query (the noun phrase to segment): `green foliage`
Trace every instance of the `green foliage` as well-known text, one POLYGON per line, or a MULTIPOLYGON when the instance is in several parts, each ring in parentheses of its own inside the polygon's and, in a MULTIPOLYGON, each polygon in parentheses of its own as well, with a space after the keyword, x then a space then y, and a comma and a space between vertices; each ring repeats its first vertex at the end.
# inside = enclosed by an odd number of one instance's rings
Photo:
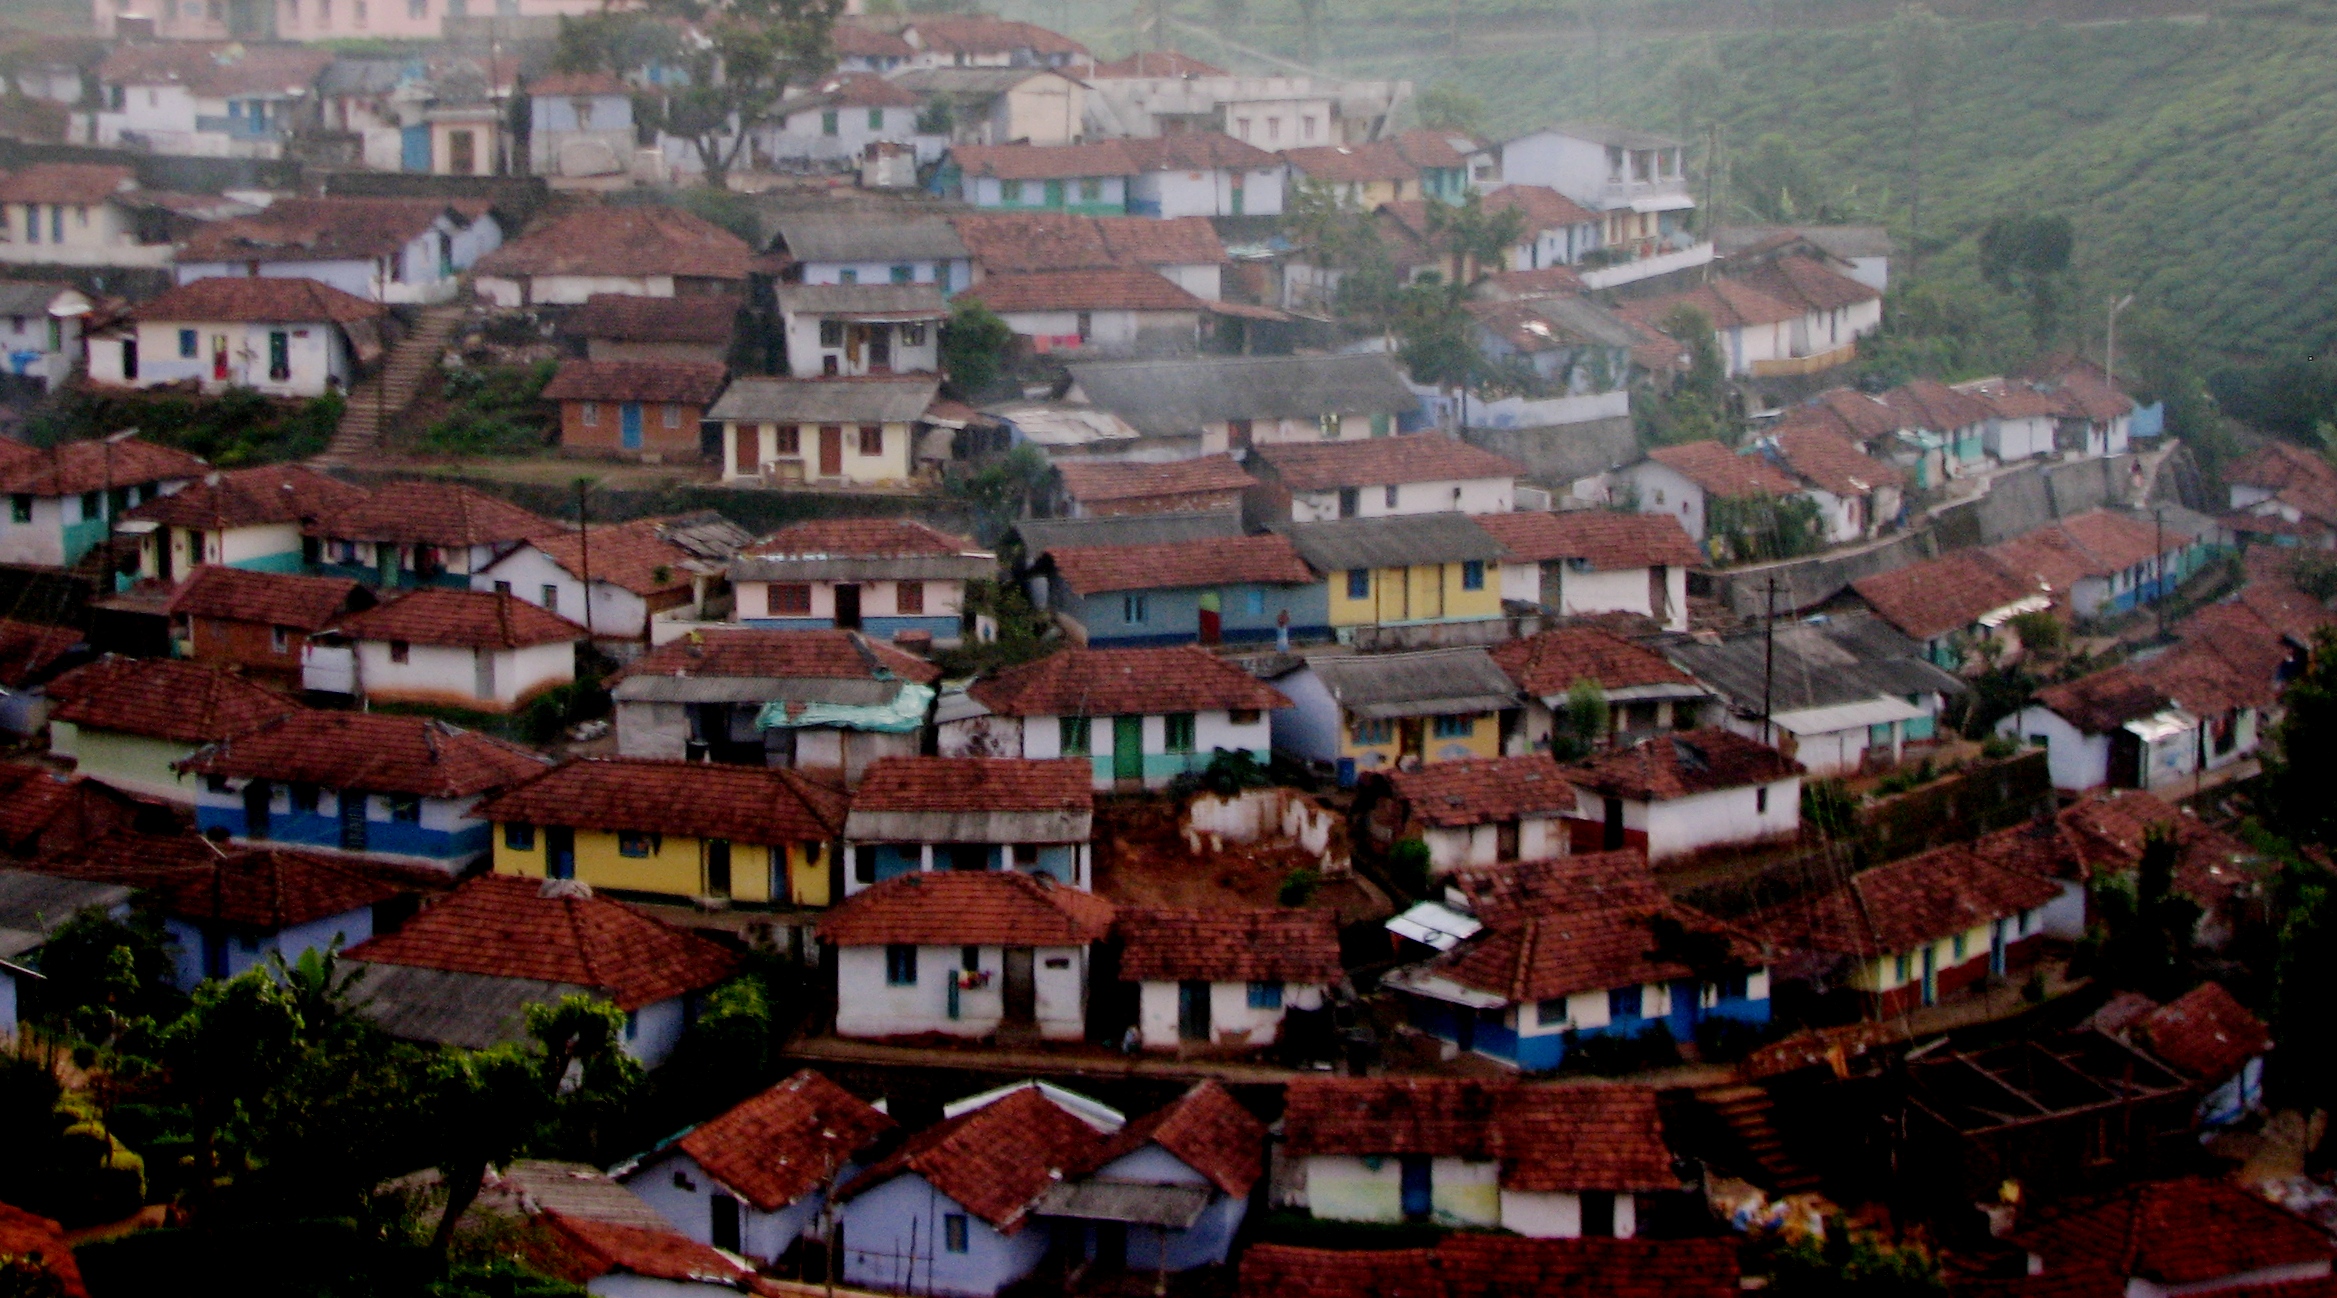
POLYGON ((38 410, 29 421, 22 438, 39 446, 106 435, 126 428, 138 428, 141 438, 198 455, 223 468, 306 458, 323 452, 335 430, 343 407, 343 396, 336 392, 305 401, 270 398, 248 388, 232 387, 212 397, 170 393, 151 395, 83 388, 68 393, 38 410))
POLYGON ((2056 655, 2066 649, 2068 642, 2067 630, 2063 623, 2048 610, 2040 610, 2017 615, 2010 620, 2010 626, 2026 651, 2039 655, 2056 655))
POLYGON ((986 580, 967 581, 963 607, 972 615, 992 617, 997 629, 994 639, 986 642, 969 637, 957 648, 938 652, 934 659, 948 677, 964 677, 1032 661, 1052 651, 1060 643, 1051 620, 1031 603, 1026 593, 1017 583, 986 580))
POLYGON ((953 497, 966 503, 975 512, 979 534, 987 538, 1001 535, 1018 519, 1028 516, 1033 503, 1045 492, 1054 471, 1042 451, 1026 442, 1005 453, 978 461, 970 470, 947 474, 943 485, 953 497))
POLYGON ((1012 330, 1003 320, 978 301, 962 297, 953 304, 951 318, 940 327, 939 350, 942 369, 953 392, 965 400, 981 400, 999 386, 1013 342, 1012 330))
POLYGON ((1426 842, 1417 838, 1406 838, 1393 844, 1388 855, 1388 874, 1395 887, 1406 896, 1415 900, 1425 899, 1431 892, 1430 853, 1426 842))
POLYGON ((1782 1298, 1920 1298, 1947 1292, 1936 1258, 1921 1243, 1891 1243, 1835 1215, 1827 1219, 1822 1237, 1808 1236, 1778 1241, 1769 1253, 1770 1291, 1782 1298))
POLYGON ((1967 697, 1962 732, 1967 738, 1979 739, 1993 733, 1997 722, 2027 706, 2038 685, 2037 680, 2018 667, 1986 670, 1970 680, 1971 692, 1967 697))
POLYGON ((1563 706, 1553 714, 1552 756, 1561 762, 1578 760, 1594 752, 1608 725, 1610 709, 1603 689, 1597 681, 1585 678, 1570 685, 1563 706))
POLYGON ((1764 223, 1858 223, 1876 219, 1876 213, 1859 199, 1859 186, 1841 184, 1821 160, 1804 151, 1790 135, 1773 132, 1760 136, 1746 153, 1734 160, 1730 171, 1730 206, 1745 218, 1764 223))
POLYGON ((1217 797, 1232 798, 1249 789, 1267 787, 1273 782, 1268 770, 1247 750, 1220 749, 1215 750, 1210 761, 1199 777, 1199 787, 1217 797))
POLYGON ((424 448, 443 453, 470 455, 524 454, 542 450, 550 436, 553 419, 551 409, 541 401, 541 392, 557 372, 558 362, 547 359, 530 366, 467 367, 446 372, 443 391, 453 408, 423 434, 424 448))
POLYGON ((1297 867, 1287 873, 1279 886, 1277 897, 1277 904, 1288 907, 1304 906, 1310 901, 1323 882, 1323 876, 1315 870, 1305 867, 1297 867))
POLYGON ((1419 92, 1413 103, 1421 125, 1433 129, 1459 131, 1475 135, 1483 132, 1487 111, 1486 103, 1482 96, 1459 86, 1440 83, 1419 92))
POLYGON ((1992 733, 1982 741, 1981 755, 1985 760, 2000 761, 2018 754, 2020 744, 2015 738, 2000 734, 1992 733))
POLYGON ((1678 1044, 1666 1027, 1659 1023, 1634 1036, 1605 1033, 1584 1035, 1570 1029, 1564 1035, 1563 1053, 1559 1071, 1563 1074, 1582 1074, 1602 1076, 1627 1075, 1675 1065, 1679 1062, 1678 1044))
POLYGON ((1804 781, 1801 793, 1801 819, 1822 837, 1829 839, 1849 839, 1856 837, 1858 829, 1856 817, 1857 801, 1837 778, 1821 778, 1804 781))
POLYGON ((609 692, 599 679, 579 679, 547 690, 533 697, 523 706, 515 720, 515 730, 530 743, 547 744, 559 738, 568 728, 585 721, 608 716, 612 707, 609 692))
POLYGON ((1706 547, 1717 564, 1746 563, 1794 557, 1823 549, 1823 527, 1817 503, 1805 496, 1786 497, 1713 497, 1707 501, 1706 547))
POLYGON ((1669 385, 1631 403, 1639 437, 1650 445, 1673 445, 1712 439, 1731 445, 1736 441, 1736 423, 1729 406, 1725 365, 1710 318, 1698 308, 1684 304, 1671 310, 1659 323, 1663 332, 1689 350, 1690 366, 1669 385))
POLYGON ((2161 1002, 2175 998, 2197 981, 2192 936, 2201 912, 2197 903, 2172 891, 2173 875, 2180 851, 2176 841, 2161 828, 2150 828, 2134 875, 2113 875, 2097 880, 2093 892, 2095 922, 2089 971, 2115 987, 2137 990, 2161 1002))
POLYGON ((2326 1031, 2326 990, 2337 983, 2337 878, 2320 864, 2293 859, 2284 864, 2275 896, 2275 931, 2271 1025, 2285 1046, 2277 1078, 2296 1093, 2288 1101, 2309 1108, 2326 1108, 2337 1099, 2337 1035, 2326 1031))
POLYGON ((834 65, 830 32, 845 0, 735 0, 705 5, 695 0, 669 0, 663 7, 695 20, 699 40, 677 44, 671 59, 686 73, 686 83, 636 95, 635 117, 642 125, 687 139, 699 158, 708 188, 727 189, 728 174, 752 136, 775 120, 773 110, 787 97, 789 88, 817 79, 834 65))
POLYGON ((139 910, 126 920, 116 920, 95 907, 75 915, 49 937, 39 955, 41 981, 29 983, 28 1018, 53 1030, 68 1032, 98 1046, 115 1041, 138 1025, 165 1022, 178 1014, 187 1001, 174 985, 176 959, 157 915, 139 910))
POLYGON ((1992 288, 2021 297, 2026 305, 2035 342, 2040 350, 2050 344, 2066 305, 2075 233, 2069 219, 2060 216, 2010 215, 1994 218, 1981 232, 1977 244, 1979 273, 1992 288))
POLYGON ((2325 629, 2316 633, 2309 667, 2289 684, 2282 699, 2286 713, 2274 732, 2274 743, 2264 755, 2264 801, 2272 827, 2300 845, 2337 844, 2337 799, 2328 795, 2337 785, 2337 634, 2325 629))

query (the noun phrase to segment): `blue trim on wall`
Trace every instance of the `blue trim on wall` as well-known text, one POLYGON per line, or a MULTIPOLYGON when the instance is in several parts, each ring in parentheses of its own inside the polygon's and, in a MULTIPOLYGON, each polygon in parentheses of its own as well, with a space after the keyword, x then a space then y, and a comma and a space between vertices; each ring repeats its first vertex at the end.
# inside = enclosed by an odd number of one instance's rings
MULTIPOLYGON (((901 616, 875 617, 863 616, 861 628, 864 634, 879 640, 891 639, 903 631, 922 631, 930 634, 937 640, 958 638, 963 632, 959 618, 947 616, 901 616)), ((743 618, 739 625, 763 629, 798 630, 826 630, 835 627, 833 618, 803 617, 743 618)))
POLYGON ((300 575, 306 572, 307 567, 299 551, 294 550, 237 561, 226 566, 249 571, 287 575, 300 575))
MULTIPOLYGON (((490 850, 491 826, 483 823, 451 831, 431 829, 414 822, 368 819, 364 853, 416 857, 453 862, 473 858, 490 850)), ((197 806, 196 811, 198 831, 222 830, 240 841, 342 850, 339 817, 313 813, 271 813, 266 840, 250 840, 245 834, 244 816, 241 807, 197 806)))

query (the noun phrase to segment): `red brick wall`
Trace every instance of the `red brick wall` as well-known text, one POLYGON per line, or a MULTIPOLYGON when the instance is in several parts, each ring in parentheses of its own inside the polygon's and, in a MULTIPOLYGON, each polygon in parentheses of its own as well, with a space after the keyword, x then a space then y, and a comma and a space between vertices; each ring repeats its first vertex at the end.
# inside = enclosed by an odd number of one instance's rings
POLYGON ((241 667, 260 684, 298 688, 305 634, 295 630, 288 632, 285 651, 279 653, 272 648, 272 627, 267 624, 208 618, 193 618, 191 628, 193 645, 191 656, 197 662, 241 667))
POLYGON ((1244 493, 1237 489, 1231 490, 1156 495, 1143 497, 1083 503, 1083 507, 1090 516, 1116 516, 1195 511, 1221 511, 1238 509, 1244 493))
POLYGON ((704 407, 690 404, 679 405, 679 427, 665 428, 665 403, 642 403, 643 445, 639 452, 623 449, 621 402, 598 402, 598 422, 589 426, 584 423, 584 401, 560 402, 560 442, 562 451, 573 454, 624 456, 656 454, 669 462, 693 462, 699 459, 699 429, 704 407))

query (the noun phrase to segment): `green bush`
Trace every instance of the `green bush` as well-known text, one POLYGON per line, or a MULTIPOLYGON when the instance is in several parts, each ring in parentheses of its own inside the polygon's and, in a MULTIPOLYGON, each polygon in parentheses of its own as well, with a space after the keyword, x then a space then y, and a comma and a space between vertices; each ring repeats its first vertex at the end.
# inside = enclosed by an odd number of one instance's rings
POLYGON ((516 719, 515 730, 530 743, 544 744, 557 740, 569 726, 609 715, 611 702, 608 692, 597 680, 580 679, 543 692, 524 705, 516 719))
POLYGON ((1297 867, 1286 874, 1278 890, 1277 901, 1279 905, 1290 907, 1305 906, 1323 883, 1323 876, 1317 871, 1304 867, 1297 867))
POLYGON ((1408 838, 1394 843, 1389 854, 1388 871, 1391 883, 1408 897, 1417 900, 1426 898, 1431 891, 1430 854, 1427 844, 1422 839, 1408 838))
POLYGON ((541 392, 557 371, 557 361, 545 360, 530 366, 465 367, 447 373, 443 392, 453 408, 423 433, 423 447, 434 452, 468 455, 521 455, 544 449, 552 428, 552 412, 541 400, 541 392))
POLYGON ((330 442, 343 410, 343 396, 333 392, 305 402, 270 398, 247 388, 231 388, 213 397, 178 394, 145 395, 84 388, 61 396, 30 419, 22 437, 38 446, 102 436, 127 428, 137 428, 142 439, 198 455, 223 468, 301 459, 321 453, 330 442))

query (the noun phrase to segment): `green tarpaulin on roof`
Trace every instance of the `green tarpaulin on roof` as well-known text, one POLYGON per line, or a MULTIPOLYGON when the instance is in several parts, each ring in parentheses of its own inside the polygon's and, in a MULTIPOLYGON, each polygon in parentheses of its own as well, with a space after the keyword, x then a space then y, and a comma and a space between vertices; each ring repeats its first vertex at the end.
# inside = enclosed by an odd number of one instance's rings
POLYGON ((756 729, 838 728, 887 733, 912 733, 920 729, 937 691, 931 686, 906 682, 888 703, 873 705, 852 705, 814 702, 801 704, 799 710, 791 711, 788 700, 775 700, 765 705, 756 719, 756 729))

